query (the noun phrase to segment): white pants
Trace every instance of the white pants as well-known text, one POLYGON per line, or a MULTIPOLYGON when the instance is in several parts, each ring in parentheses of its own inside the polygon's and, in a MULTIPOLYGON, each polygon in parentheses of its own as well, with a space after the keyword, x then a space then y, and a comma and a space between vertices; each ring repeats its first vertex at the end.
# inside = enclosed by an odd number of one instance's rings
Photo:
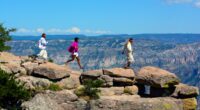
POLYGON ((77 58, 79 56, 78 52, 74 52, 73 55, 75 55, 77 58))
POLYGON ((38 56, 43 58, 47 60, 48 57, 47 52, 46 50, 42 49, 38 55, 38 56))
POLYGON ((127 61, 133 63, 134 63, 134 60, 132 52, 127 52, 127 61))

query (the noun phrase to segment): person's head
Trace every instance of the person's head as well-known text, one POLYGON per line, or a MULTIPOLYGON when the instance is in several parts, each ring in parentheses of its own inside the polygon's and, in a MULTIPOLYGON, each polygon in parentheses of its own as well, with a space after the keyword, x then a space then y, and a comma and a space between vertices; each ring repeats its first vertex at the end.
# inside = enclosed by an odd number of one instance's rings
POLYGON ((46 38, 46 34, 44 32, 42 35, 43 38, 46 38))
POLYGON ((129 38, 129 42, 131 42, 132 44, 133 40, 132 38, 131 38, 129 38))
POLYGON ((73 39, 75 40, 73 41, 78 42, 79 40, 79 38, 77 37, 73 39))

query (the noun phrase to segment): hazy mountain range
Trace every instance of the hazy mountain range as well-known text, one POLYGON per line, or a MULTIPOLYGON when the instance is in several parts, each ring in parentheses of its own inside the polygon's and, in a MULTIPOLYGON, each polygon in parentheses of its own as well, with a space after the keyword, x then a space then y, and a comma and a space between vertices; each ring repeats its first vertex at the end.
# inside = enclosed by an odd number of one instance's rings
MULTIPOLYGON (((70 44, 75 36, 80 38, 80 55, 81 61, 84 66, 87 70, 93 69, 115 67, 120 67, 124 66, 126 58, 121 53, 124 44, 127 38, 132 37, 134 40, 134 52, 135 62, 132 66, 136 72, 142 67, 149 65, 156 66, 170 71, 174 73, 181 78, 182 81, 187 84, 197 86, 200 88, 200 34, 149 34, 127 35, 107 35, 95 36, 73 35, 52 35, 46 36, 49 42, 48 47, 48 51, 49 55, 55 62, 59 64, 63 64, 69 57, 69 53, 67 52, 67 48, 70 44)), ((29 55, 38 53, 37 45, 37 41, 41 36, 13 36, 13 41, 6 43, 12 47, 11 52, 17 55, 29 55)), ((78 65, 72 62, 71 67, 77 69, 78 65)))

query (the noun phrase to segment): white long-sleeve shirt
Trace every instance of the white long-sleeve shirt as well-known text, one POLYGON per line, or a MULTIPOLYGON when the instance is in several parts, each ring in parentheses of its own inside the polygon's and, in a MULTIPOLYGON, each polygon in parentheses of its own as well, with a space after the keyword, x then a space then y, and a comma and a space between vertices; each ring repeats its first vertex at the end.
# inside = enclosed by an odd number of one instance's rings
POLYGON ((132 52, 133 50, 132 51, 132 46, 130 42, 129 41, 125 44, 124 48, 125 52, 132 52))
POLYGON ((48 43, 45 38, 42 37, 39 41, 39 48, 43 50, 47 49, 46 48, 47 43, 48 43))

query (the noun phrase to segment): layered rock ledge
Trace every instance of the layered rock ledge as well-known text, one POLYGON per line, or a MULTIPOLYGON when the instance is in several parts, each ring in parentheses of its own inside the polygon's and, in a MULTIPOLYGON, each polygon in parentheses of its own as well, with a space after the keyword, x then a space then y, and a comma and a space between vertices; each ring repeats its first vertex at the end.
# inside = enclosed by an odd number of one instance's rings
POLYGON ((181 83, 180 79, 174 74, 168 71, 155 67, 149 66, 141 68, 137 73, 133 69, 115 68, 94 70, 83 72, 75 71, 65 66, 59 65, 38 59, 34 59, 30 57, 19 57, 3 51, 0 55, 0 69, 16 76, 17 80, 25 84, 25 87, 30 90, 42 90, 41 92, 37 92, 33 98, 28 101, 23 102, 21 106, 23 110, 196 110, 197 106, 197 101, 196 97, 200 94, 198 88, 181 83), (100 98, 98 99, 87 100, 84 98, 77 95, 75 91, 83 86, 82 84, 87 80, 99 80, 103 81, 103 85, 97 89, 100 90, 99 94, 100 98), (59 86, 61 89, 57 91, 48 90, 47 88, 53 84, 59 86))

